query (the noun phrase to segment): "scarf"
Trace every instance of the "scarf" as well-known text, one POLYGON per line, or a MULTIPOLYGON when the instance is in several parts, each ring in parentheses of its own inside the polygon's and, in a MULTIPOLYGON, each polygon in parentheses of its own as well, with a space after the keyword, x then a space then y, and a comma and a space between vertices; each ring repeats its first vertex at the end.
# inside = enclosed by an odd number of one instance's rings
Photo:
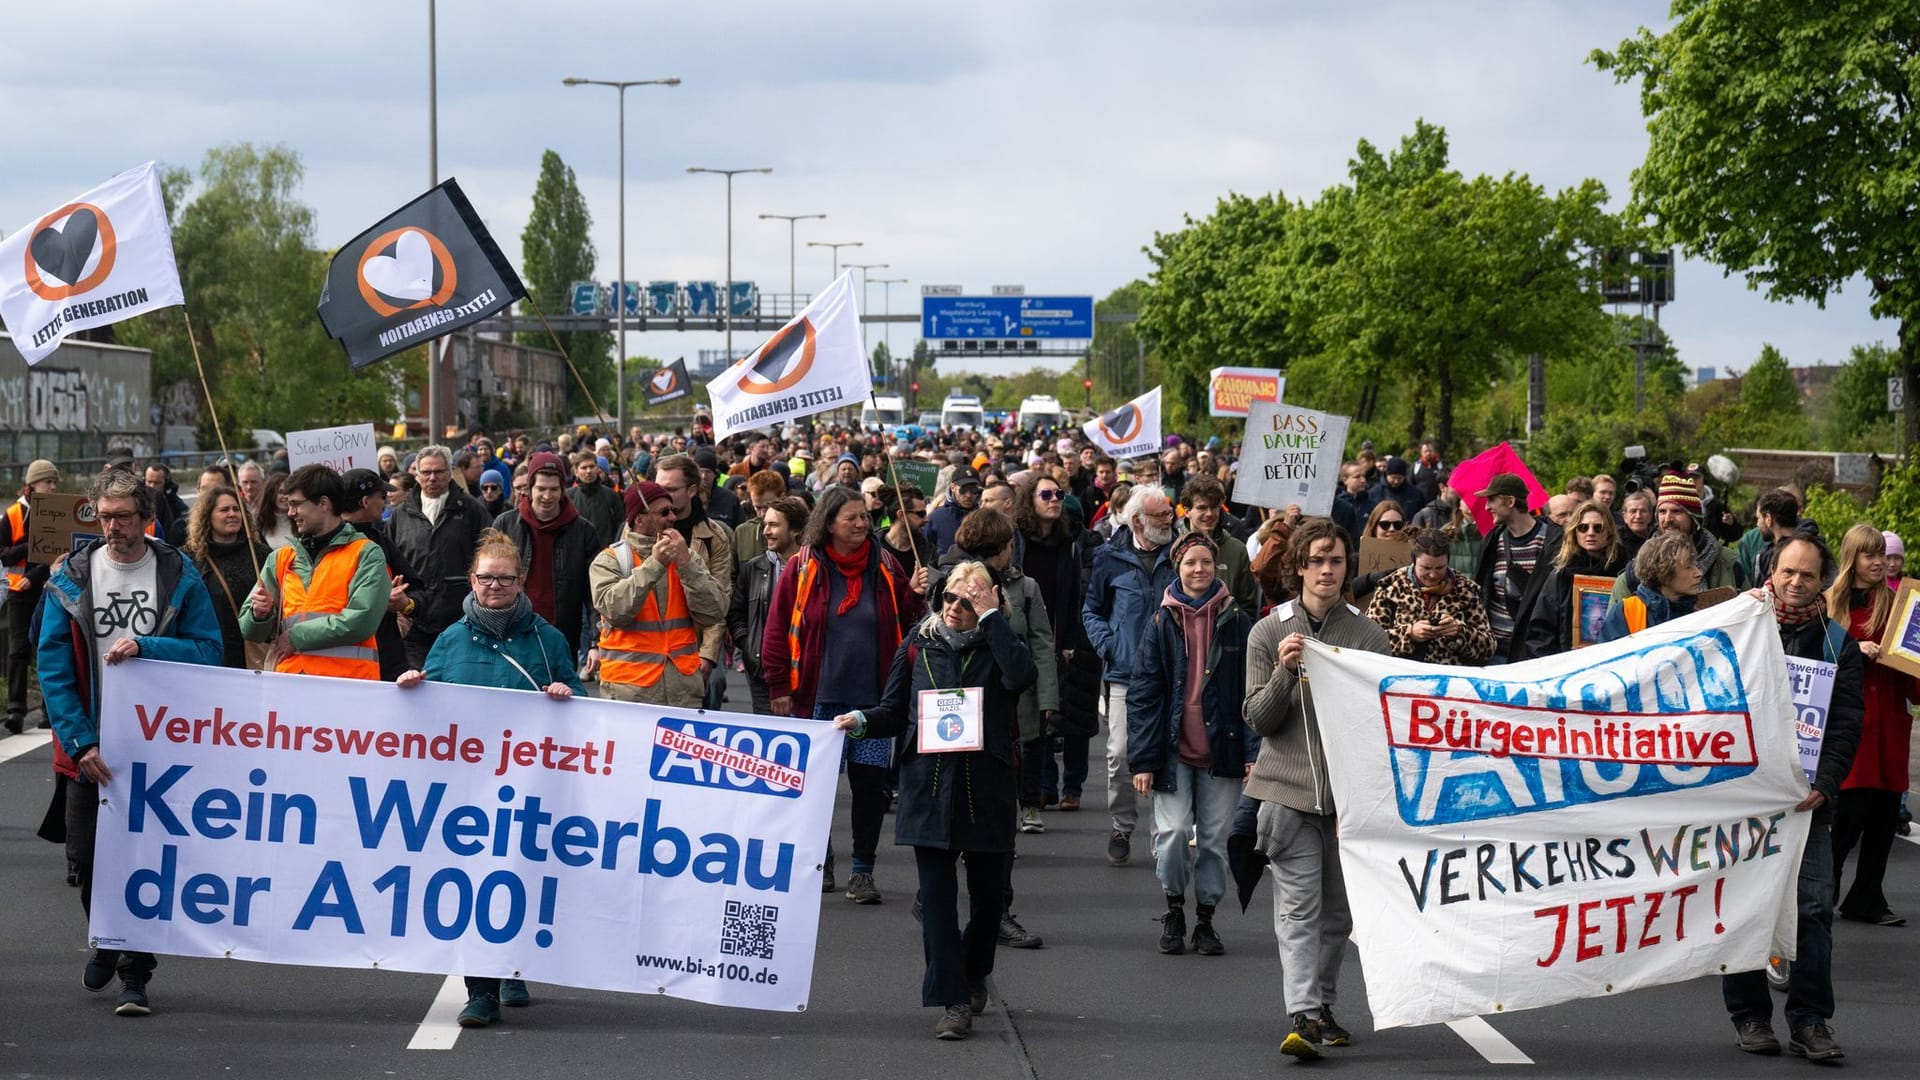
POLYGON ((973 647, 983 641, 985 635, 984 628, 977 623, 972 629, 965 631, 957 631, 950 627, 942 619, 936 622, 936 630, 942 640, 957 654, 973 647))
POLYGON ((1421 582, 1413 565, 1409 564, 1406 570, 1408 577, 1414 584, 1420 596, 1430 601, 1449 596, 1453 592, 1456 573, 1450 569, 1442 583, 1437 586, 1428 586, 1421 582))
POLYGON ((512 629, 532 611, 531 604, 523 591, 509 607, 496 609, 481 606, 474 595, 470 593, 463 599, 463 612, 466 621, 480 631, 495 639, 504 639, 512 629))
POLYGON ((868 536, 852 554, 844 556, 835 551, 831 543, 823 545, 822 549, 827 557, 847 581, 847 589, 845 597, 837 609, 835 614, 843 615, 854 609, 859 603, 865 574, 872 557, 872 539, 868 536))
POLYGON ((1785 626, 1799 626, 1826 614, 1826 605, 1824 597, 1817 593, 1808 603, 1796 607, 1791 605, 1776 593, 1770 581, 1767 586, 1768 594, 1773 598, 1776 617, 1779 624, 1785 626))

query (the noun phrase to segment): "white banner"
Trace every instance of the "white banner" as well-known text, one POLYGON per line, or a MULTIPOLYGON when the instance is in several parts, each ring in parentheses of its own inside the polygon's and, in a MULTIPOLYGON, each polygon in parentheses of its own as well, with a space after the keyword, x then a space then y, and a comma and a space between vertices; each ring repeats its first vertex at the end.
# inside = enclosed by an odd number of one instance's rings
POLYGON ((372 423, 358 424, 291 432, 286 435, 289 469, 296 470, 308 464, 324 464, 343 474, 351 468, 376 469, 375 432, 372 423))
POLYGON ((810 302, 805 309, 752 353, 731 366, 707 384, 717 440, 737 431, 775 428, 787 421, 859 404, 870 396, 870 366, 862 345, 855 293, 850 270, 810 302))
POLYGON ((1094 446, 1107 455, 1121 461, 1137 457, 1157 455, 1161 445, 1161 387, 1156 387, 1116 409, 1096 417, 1083 426, 1083 431, 1094 446))
POLYGON ((101 807, 91 931, 99 946, 282 963, 508 977, 773 1010, 800 1010, 808 1001, 820 902, 818 868, 824 857, 843 736, 823 723, 709 712, 682 714, 631 704, 431 683, 403 691, 392 684, 133 661, 106 669, 102 690, 102 756, 114 773, 101 807))
POLYGON ((7 236, 0 244, 0 317, 29 366, 46 357, 73 331, 112 324, 145 312, 184 303, 156 169, 151 161, 114 178, 7 236))
POLYGON ((1255 401, 1250 405, 1240 460, 1232 494, 1233 501, 1279 509, 1297 503, 1306 515, 1324 516, 1330 514, 1339 485, 1339 475, 1350 418, 1277 402, 1255 401))
POLYGON ((1503 668, 1444 668, 1309 642, 1305 663, 1338 815, 1341 857, 1372 1014, 1378 1027, 1424 1024, 1530 1008, 1713 974, 1761 969, 1771 954, 1793 956, 1797 875, 1810 817, 1792 809, 1809 791, 1799 769, 1786 665, 1769 605, 1745 596, 1616 642, 1503 668))

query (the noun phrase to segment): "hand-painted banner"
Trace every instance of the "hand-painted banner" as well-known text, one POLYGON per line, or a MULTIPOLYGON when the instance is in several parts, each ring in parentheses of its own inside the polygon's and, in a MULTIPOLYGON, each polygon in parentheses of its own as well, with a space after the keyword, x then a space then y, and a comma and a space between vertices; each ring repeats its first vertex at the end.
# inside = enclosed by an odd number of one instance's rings
POLYGON ((1792 809, 1808 792, 1799 768, 1786 664, 1769 607, 1745 596, 1615 642, 1517 665, 1484 669, 1447 668, 1309 643, 1305 663, 1338 813, 1341 857, 1374 1022, 1381 1027, 1425 1024, 1591 997, 1716 973, 1760 970, 1771 955, 1793 956, 1796 881, 1810 816, 1792 809))
POLYGON ((1338 489, 1340 470, 1350 419, 1280 402, 1254 401, 1249 408, 1241 457, 1232 495, 1236 502, 1281 509, 1296 503, 1306 515, 1329 515, 1338 489))
POLYGON ((632 704, 430 683, 404 690, 391 684, 132 661, 104 670, 101 755, 113 772, 100 813, 91 931, 99 946, 330 967, 371 967, 522 979, 774 1010, 799 1010, 808 1002, 820 900, 817 869, 824 857, 843 736, 822 723, 710 712, 682 714, 632 704))

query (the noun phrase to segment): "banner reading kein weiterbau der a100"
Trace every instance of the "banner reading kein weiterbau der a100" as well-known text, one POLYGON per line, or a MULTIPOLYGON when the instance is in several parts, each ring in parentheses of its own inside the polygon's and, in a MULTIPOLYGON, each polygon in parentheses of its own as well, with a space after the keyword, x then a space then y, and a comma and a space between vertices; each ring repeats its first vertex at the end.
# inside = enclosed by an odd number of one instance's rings
POLYGON ((285 963, 508 977, 781 1011, 804 1009, 809 995, 821 895, 819 885, 843 736, 828 724, 711 712, 685 715, 635 704, 431 683, 403 690, 392 684, 132 661, 103 670, 101 756, 114 772, 101 808, 90 933, 101 947, 285 963))
POLYGON ((1800 770, 1786 665, 1769 605, 1744 596, 1620 641, 1517 665, 1484 669, 1445 668, 1309 642, 1304 666, 1327 756, 1344 870, 1371 1009, 1378 1027, 1431 1023, 1611 994, 1710 974, 1761 969, 1771 954, 1793 956, 1796 881, 1810 815, 1792 810, 1809 790, 1800 770))

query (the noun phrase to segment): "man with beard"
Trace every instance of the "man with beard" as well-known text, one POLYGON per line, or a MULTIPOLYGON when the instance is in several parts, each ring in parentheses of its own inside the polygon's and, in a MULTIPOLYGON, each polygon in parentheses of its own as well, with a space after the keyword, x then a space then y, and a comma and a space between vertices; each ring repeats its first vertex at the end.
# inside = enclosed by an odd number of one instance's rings
POLYGON ((706 690, 700 642, 716 626, 725 637, 726 594, 700 557, 673 527, 675 512, 670 494, 655 482, 641 481, 628 488, 623 502, 628 516, 622 541, 597 554, 588 573, 594 605, 602 620, 598 649, 602 690, 608 698, 684 709, 697 707, 706 690))
POLYGON ((597 543, 604 547, 618 540, 623 527, 624 507, 620 495, 607 483, 594 454, 588 450, 573 454, 572 469, 575 484, 567 493, 569 501, 594 530, 597 543))
MULTIPOLYGON (((722 615, 730 602, 731 590, 737 573, 731 528, 711 518, 698 494, 701 473, 694 458, 686 454, 674 454, 661 459, 656 466, 655 482, 670 495, 675 516, 672 527, 702 561, 722 595, 722 615)), ((718 708, 724 699, 724 672, 721 667, 729 641, 724 617, 702 630, 700 648, 701 674, 707 681, 706 708, 718 708)))
MULTIPOLYGON (((339 515, 348 502, 341 477, 326 465, 307 465, 291 474, 281 492, 296 540, 277 550, 264 567, 238 622, 243 636, 249 641, 273 641, 276 672, 380 680, 377 629, 389 606, 392 583, 383 549, 339 515)), ((441 471, 441 485, 450 487, 449 472, 441 471)), ((430 459, 444 471, 446 458, 430 459)))
MULTIPOLYGON (((1700 590, 1704 592, 1722 588, 1743 588, 1747 580, 1737 555, 1703 527, 1703 506, 1697 482, 1688 476, 1668 474, 1660 478, 1654 505, 1655 524, 1658 532, 1674 532, 1688 537, 1694 546, 1696 562, 1701 574, 1700 590)), ((1617 577, 1612 590, 1612 603, 1616 605, 1634 593, 1639 583, 1632 566, 1617 577)))
POLYGON ((577 657, 581 643, 584 609, 588 601, 587 570, 600 549, 593 529, 564 495, 564 469, 558 454, 536 453, 527 463, 530 474, 527 496, 494 520, 493 527, 515 541, 527 569, 524 590, 533 610, 562 633, 577 657))

